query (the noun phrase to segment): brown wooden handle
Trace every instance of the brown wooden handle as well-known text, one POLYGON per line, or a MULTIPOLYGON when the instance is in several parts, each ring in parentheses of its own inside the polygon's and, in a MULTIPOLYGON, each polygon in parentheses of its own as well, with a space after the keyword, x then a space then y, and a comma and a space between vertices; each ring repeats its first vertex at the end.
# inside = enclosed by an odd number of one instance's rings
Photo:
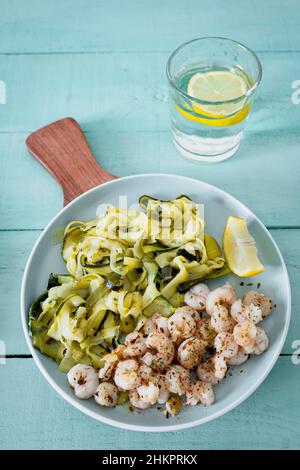
POLYGON ((84 135, 77 121, 72 118, 68 117, 55 122, 40 129, 29 135, 26 140, 26 144, 29 151, 56 179, 62 187, 64 196, 64 206, 84 192, 102 183, 115 179, 116 177, 102 169, 95 159, 84 135))

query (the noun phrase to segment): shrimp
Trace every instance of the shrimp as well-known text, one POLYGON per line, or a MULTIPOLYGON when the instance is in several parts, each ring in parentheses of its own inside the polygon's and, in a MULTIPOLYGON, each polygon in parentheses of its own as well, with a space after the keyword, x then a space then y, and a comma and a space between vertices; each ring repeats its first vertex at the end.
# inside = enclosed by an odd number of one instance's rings
POLYGON ((224 332, 229 332, 233 330, 235 324, 234 320, 230 316, 226 307, 222 305, 219 305, 215 306, 214 310, 211 316, 211 326, 217 333, 224 332))
POLYGON ((179 344, 184 340, 190 337, 195 335, 197 329, 200 325, 200 317, 198 311, 188 306, 184 306, 177 309, 174 314, 169 317, 168 322, 168 328, 170 332, 172 339, 174 343, 179 344))
POLYGON ((243 349, 239 345, 237 354, 228 360, 227 361, 227 365, 234 366, 238 366, 242 364, 248 360, 249 356, 249 354, 243 349))
POLYGON ((253 304, 261 310, 263 319, 264 318, 266 317, 271 313, 272 309, 272 302, 270 298, 265 294, 262 292, 260 292, 253 290, 246 292, 243 298, 243 302, 246 306, 247 305, 253 304))
POLYGON ((152 405, 156 403, 159 397, 159 395, 160 391, 158 385, 150 381, 147 385, 143 385, 139 386, 136 390, 139 396, 142 401, 150 403, 152 405))
POLYGON ((129 391, 129 400, 132 406, 139 409, 146 409, 150 407, 151 405, 151 403, 144 401, 140 396, 136 389, 134 389, 129 391))
POLYGON ((162 334, 157 332, 152 332, 146 339, 146 343, 147 347, 156 351, 157 352, 148 352, 143 356, 142 361, 147 365, 155 370, 160 371, 165 370, 168 365, 172 362, 175 353, 175 349, 173 344, 170 338, 162 334))
POLYGON ((221 306, 230 307, 236 299, 236 293, 234 288, 228 283, 223 286, 215 289, 209 293, 206 299, 206 312, 210 315, 212 315, 216 307, 217 306, 221 306))
POLYGON ((162 316, 157 313, 156 313, 149 318, 144 326, 144 331, 147 336, 151 333, 156 331, 165 334, 166 336, 170 336, 170 333, 168 329, 168 318, 162 316))
POLYGON ((235 342, 240 346, 247 352, 245 353, 250 353, 252 352, 255 345, 255 341, 257 333, 257 328, 253 323, 248 321, 243 321, 245 322, 239 323, 234 327, 233 334, 235 342))
POLYGON ((118 397, 118 390, 116 386, 111 383, 107 382, 102 382, 97 388, 94 394, 94 398, 97 404, 107 407, 112 407, 116 406, 118 397))
POLYGON ((67 375, 68 381, 70 385, 74 390, 76 397, 80 399, 88 399, 92 397, 96 391, 99 384, 98 376, 96 370, 92 367, 87 365, 81 364, 77 364, 69 370, 67 375))
POLYGON ((162 316, 158 316, 155 321, 156 327, 158 332, 159 332, 166 335, 166 336, 170 336, 170 333, 168 327, 168 318, 162 316))
POLYGON ((103 357, 104 365, 103 367, 99 369, 99 378, 106 381, 110 379, 116 367, 118 362, 123 358, 124 345, 119 345, 114 351, 114 352, 108 354, 103 357))
POLYGON ((213 389, 212 384, 199 381, 197 381, 191 384, 186 393, 186 405, 195 406, 199 402, 205 406, 210 406, 214 402, 215 398, 213 389))
POLYGON ((243 304, 242 300, 238 299, 232 304, 231 308, 230 313, 234 320, 239 323, 246 320, 256 324, 263 320, 262 313, 262 312, 260 308, 252 303, 251 303, 247 305, 243 304))
POLYGON ((234 339, 233 334, 231 333, 225 332, 221 332, 215 337, 214 344, 216 351, 221 354, 224 358, 229 359, 235 356, 238 352, 238 346, 234 339))
POLYGON ((181 343, 179 347, 178 346, 177 356, 179 364, 188 369, 192 369, 198 365, 205 351, 207 343, 201 339, 196 337, 191 337, 181 343))
POLYGON ((168 381, 169 385, 169 391, 180 396, 184 394, 188 388, 190 384, 190 374, 189 370, 188 370, 183 367, 179 365, 173 365, 168 368, 166 373, 166 377, 168 381))
POLYGON ((208 346, 213 346, 214 344, 214 339, 217 334, 215 330, 212 328, 211 323, 211 318, 207 316, 201 319, 201 323, 196 332, 196 336, 201 338, 202 339, 206 342, 208 346))
POLYGON ((144 364, 143 363, 140 367, 140 375, 142 380, 142 384, 146 384, 147 385, 151 383, 152 383, 158 386, 159 392, 157 402, 162 404, 166 402, 169 396, 169 388, 168 390, 169 385, 167 380, 165 376, 156 374, 150 367, 144 364))
POLYGON ((166 402, 166 409, 164 412, 164 414, 168 417, 169 415, 174 416, 178 414, 180 412, 182 404, 181 401, 180 397, 176 396, 171 396, 166 402))
POLYGON ((218 384, 219 380, 216 378, 215 373, 215 368, 213 363, 212 358, 211 358, 207 360, 199 364, 199 365, 196 372, 198 377, 202 382, 209 383, 213 385, 214 385, 218 384))
POLYGON ((257 334, 255 340, 255 344, 252 353, 256 355, 260 355, 261 354, 268 349, 269 344, 269 340, 265 332, 262 328, 257 327, 257 334))
POLYGON ((119 360, 119 358, 117 354, 111 353, 103 357, 104 365, 103 367, 99 369, 99 378, 103 380, 109 380, 111 377, 119 360))
POLYGON ((184 302, 190 307, 195 309, 198 311, 204 311, 206 307, 206 301, 207 297, 210 292, 210 291, 206 284, 202 283, 198 283, 190 288, 185 294, 184 298, 184 302))
POLYGON ((212 359, 214 366, 215 371, 214 371, 216 378, 220 381, 224 378, 227 371, 227 365, 224 356, 218 353, 212 358, 212 359))
POLYGON ((199 365, 196 372, 198 377, 202 382, 209 383, 214 385, 220 382, 224 377, 226 373, 227 369, 227 365, 224 357, 220 354, 216 354, 216 355, 201 363, 199 365))
POLYGON ((134 389, 140 385, 141 381, 139 373, 139 366, 138 362, 134 359, 130 359, 119 362, 115 370, 114 379, 115 383, 119 389, 124 390, 130 390, 134 389))
POLYGON ((144 336, 140 333, 136 331, 135 331, 131 333, 130 333, 126 336, 124 344, 125 344, 125 348, 123 353, 124 357, 133 357, 145 354, 147 350, 146 342, 144 336))
POLYGON ((159 396, 157 400, 158 403, 161 404, 166 403, 169 397, 169 383, 166 377, 164 376, 160 376, 157 384, 159 389, 159 396))
POLYGON ((155 375, 154 371, 150 367, 145 364, 141 364, 140 367, 139 372, 141 379, 142 382, 144 383, 148 383, 152 380, 154 379, 155 375))

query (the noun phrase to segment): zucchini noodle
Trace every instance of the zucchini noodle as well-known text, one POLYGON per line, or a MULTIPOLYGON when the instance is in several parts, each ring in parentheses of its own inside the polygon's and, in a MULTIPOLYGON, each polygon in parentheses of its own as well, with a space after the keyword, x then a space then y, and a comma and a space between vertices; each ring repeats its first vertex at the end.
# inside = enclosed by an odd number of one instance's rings
POLYGON ((104 355, 117 345, 120 337, 134 330, 145 318, 157 313, 169 317, 183 301, 184 292, 197 282, 227 274, 228 270, 218 244, 214 238, 204 233, 204 222, 198 214, 197 204, 186 196, 180 196, 173 200, 163 201, 144 195, 139 199, 141 210, 126 210, 109 205, 105 213, 98 218, 88 222, 76 220, 69 223, 65 229, 62 247, 62 256, 69 274, 50 274, 47 291, 32 303, 29 314, 33 345, 56 361, 61 371, 67 371, 77 363, 90 364, 97 368, 101 367, 104 355))

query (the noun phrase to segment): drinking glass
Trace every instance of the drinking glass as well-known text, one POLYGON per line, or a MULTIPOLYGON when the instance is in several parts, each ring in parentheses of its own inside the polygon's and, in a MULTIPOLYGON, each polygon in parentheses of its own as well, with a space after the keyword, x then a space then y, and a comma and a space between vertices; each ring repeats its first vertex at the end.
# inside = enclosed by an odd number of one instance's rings
POLYGON ((233 40, 217 37, 205 37, 190 41, 178 47, 171 55, 167 63, 167 75, 169 86, 169 98, 172 135, 175 146, 183 156, 195 162, 213 163, 222 161, 227 159, 236 153, 243 137, 244 128, 249 115, 254 95, 262 78, 262 68, 259 60, 255 53, 245 46, 233 40), (203 85, 205 90, 205 100, 202 96, 203 85), (207 99, 208 92, 214 99, 207 99))

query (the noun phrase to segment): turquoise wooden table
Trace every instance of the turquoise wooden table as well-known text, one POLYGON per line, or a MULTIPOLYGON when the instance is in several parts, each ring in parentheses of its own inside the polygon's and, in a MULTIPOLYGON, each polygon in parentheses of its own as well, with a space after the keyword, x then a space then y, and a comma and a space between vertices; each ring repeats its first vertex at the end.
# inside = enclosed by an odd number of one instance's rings
POLYGON ((292 83, 300 77, 300 6, 298 0, 253 0, 249 2, 213 0, 127 0, 86 0, 44 1, 0 0, 0 79, 6 88, 6 104, 0 104, 0 208, 0 287, 1 291, 0 344, 6 348, 5 364, 0 364, 0 448, 29 449, 156 449, 203 449, 300 448, 300 367, 292 363, 293 342, 300 338, 300 242, 300 137, 299 126, 300 106, 292 102, 292 83), (107 170, 119 176, 147 172, 170 172, 194 177, 216 185, 231 193, 251 208, 269 228, 283 253, 291 279, 293 299, 292 322, 286 343, 277 364, 260 388, 238 408, 218 420, 191 430, 160 435, 128 432, 110 427, 94 421, 73 408, 56 395, 38 371, 29 354, 21 329, 19 309, 19 287, 26 259, 35 240, 43 228, 62 206, 62 194, 57 184, 27 153, 24 142, 29 133, 50 122, 69 115, 80 121, 97 159, 107 170), (227 36, 245 43, 257 52, 263 64, 264 77, 247 130, 245 140, 236 156, 222 164, 214 166, 197 166, 179 157, 170 140, 166 82, 164 69, 168 55, 177 45, 191 38, 212 35, 227 36))

